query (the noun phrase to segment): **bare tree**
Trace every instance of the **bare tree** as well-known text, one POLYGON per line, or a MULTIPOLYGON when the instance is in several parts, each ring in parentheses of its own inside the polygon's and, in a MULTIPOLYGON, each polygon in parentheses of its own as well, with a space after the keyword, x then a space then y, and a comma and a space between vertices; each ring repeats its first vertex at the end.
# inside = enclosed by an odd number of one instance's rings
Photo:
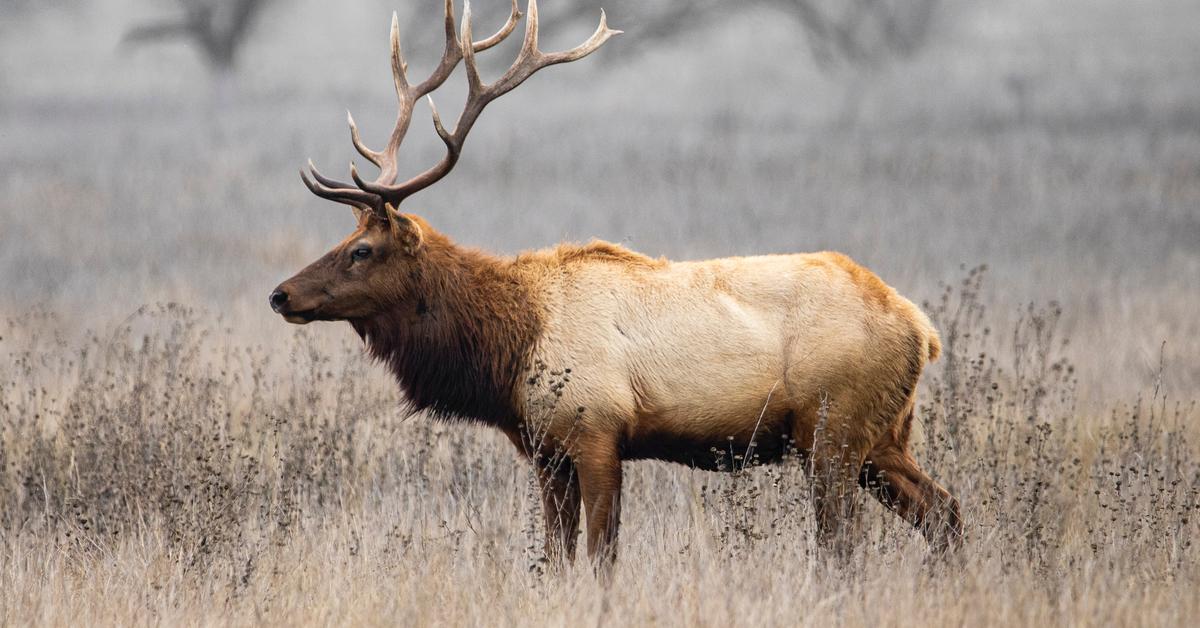
POLYGON ((794 17, 804 32, 814 60, 818 67, 827 72, 847 69, 848 74, 838 115, 838 125, 844 127, 852 126, 859 121, 863 101, 876 73, 891 63, 911 58, 928 44, 943 0, 766 0, 794 17))
POLYGON ((584 19, 603 7, 626 32, 628 36, 622 38, 621 45, 614 48, 609 55, 632 55, 686 33, 716 19, 723 13, 733 12, 734 7, 729 0, 569 0, 567 6, 551 6, 556 10, 555 15, 567 20, 584 19))
MULTIPOLYGON (((910 57, 921 50, 928 40, 943 0, 750 0, 736 6, 741 7, 751 3, 779 10, 793 19, 804 34, 815 61, 823 70, 830 71, 846 66, 874 69, 894 60, 910 57)), ((734 12, 735 4, 730 0, 575 0, 562 12, 568 19, 591 15, 601 3, 629 33, 621 48, 626 52, 641 45, 647 45, 677 36, 734 12)))
MULTIPOLYGON (((36 5, 35 0, 0 0, 0 37, 4 37, 8 31, 16 30, 36 5)), ((4 74, 4 68, 0 65, 0 101, 11 91, 6 84, 8 79, 4 74)))
POLYGON ((807 42, 818 65, 828 70, 842 64, 869 69, 875 69, 892 61, 910 57, 921 50, 927 43, 942 0, 764 0, 793 16, 805 33, 807 42))
POLYGON ((161 21, 134 26, 124 34, 122 44, 134 45, 152 42, 184 39, 190 41, 199 48, 206 62, 218 77, 229 76, 235 69, 238 53, 245 41, 253 21, 267 3, 267 0, 178 0, 183 12, 182 16, 161 21))
MULTIPOLYGON (((554 3, 546 2, 543 11, 550 20, 589 21, 602 7, 627 32, 621 43, 608 54, 630 55, 715 22, 747 4, 755 4, 782 12, 800 27, 817 67, 829 73, 845 70, 870 72, 918 53, 929 40, 943 0, 746 0, 740 3, 735 0, 562 0, 554 3)), ((401 8, 400 17, 406 40, 436 48, 437 34, 427 29, 413 29, 408 25, 425 24, 440 11, 440 3, 432 0, 413 0, 401 8)), ((497 20, 507 3, 502 0, 491 2, 476 1, 477 10, 495 10, 497 20)))
POLYGON ((890 64, 913 57, 929 43, 937 21, 944 12, 942 0, 748 0, 738 3, 733 0, 574 0, 563 12, 568 20, 592 15, 602 3, 626 34, 614 53, 631 54, 718 21, 750 3, 781 12, 793 20, 802 33, 817 67, 825 73, 841 75, 844 87, 838 118, 839 125, 848 126, 857 122, 862 103, 878 72, 890 64))

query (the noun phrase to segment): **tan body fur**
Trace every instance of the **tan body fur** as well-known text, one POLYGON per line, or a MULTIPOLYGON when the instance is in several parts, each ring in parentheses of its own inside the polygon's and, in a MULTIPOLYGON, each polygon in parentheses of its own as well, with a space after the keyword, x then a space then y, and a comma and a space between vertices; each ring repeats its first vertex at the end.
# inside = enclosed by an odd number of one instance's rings
MULTIPOLYGON (((924 313, 872 274, 839 253, 765 256, 675 263, 650 259, 605 242, 525 255, 514 262, 512 270, 528 284, 545 323, 531 357, 533 372, 514 392, 517 404, 523 404, 527 431, 548 450, 567 450, 583 485, 583 494, 619 491, 621 459, 658 458, 706 468, 739 464, 723 452, 756 453, 769 462, 792 443, 803 453, 812 453, 818 426, 832 449, 811 458, 815 468, 851 464, 853 481, 872 453, 893 472, 909 475, 921 493, 894 507, 928 512, 939 499, 955 512, 945 514, 957 528, 957 511, 950 497, 916 469, 907 453, 913 390, 924 364, 941 350, 937 334, 924 313), (589 480, 601 485, 589 492, 589 480)), ((604 544, 606 532, 588 527, 597 544, 604 544)), ((835 513, 822 525, 836 531, 835 513)), ((615 501, 619 496, 603 495, 594 499, 615 501)), ((934 543, 945 544, 939 529, 934 543)), ((844 491, 843 485, 823 489, 844 491)))
MULTIPOLYGON (((517 273, 526 273, 545 323, 532 359, 555 368, 574 368, 568 385, 562 389, 565 415, 557 417, 551 435, 564 436, 576 407, 591 408, 583 423, 616 421, 625 440, 634 441, 660 433, 724 441, 727 436, 748 436, 761 413, 760 432, 771 433, 790 411, 809 434, 823 393, 847 412, 869 419, 862 427, 873 441, 894 422, 895 414, 911 392, 911 363, 916 359, 918 372, 932 350, 936 356, 938 337, 926 317, 912 304, 844 256, 834 253, 765 256, 676 263, 654 261, 624 251, 622 257, 606 254, 615 246, 599 243, 568 257, 559 251, 533 255, 515 264, 517 273)), ((527 383, 515 393, 522 399, 536 399, 541 391, 527 383)))

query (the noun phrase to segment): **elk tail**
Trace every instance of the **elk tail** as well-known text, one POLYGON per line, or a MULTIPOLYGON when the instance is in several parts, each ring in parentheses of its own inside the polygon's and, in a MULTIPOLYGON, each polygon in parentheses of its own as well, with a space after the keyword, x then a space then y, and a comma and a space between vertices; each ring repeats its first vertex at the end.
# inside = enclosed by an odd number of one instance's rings
POLYGON ((923 338, 925 357, 928 362, 932 362, 937 360, 941 354, 942 350, 942 344, 938 332, 926 314, 917 307, 917 313, 916 320, 919 331, 919 335, 923 338))
POLYGON ((941 354, 942 348, 940 337, 935 329, 931 327, 930 332, 926 337, 926 353, 927 361, 932 362, 937 360, 941 354))

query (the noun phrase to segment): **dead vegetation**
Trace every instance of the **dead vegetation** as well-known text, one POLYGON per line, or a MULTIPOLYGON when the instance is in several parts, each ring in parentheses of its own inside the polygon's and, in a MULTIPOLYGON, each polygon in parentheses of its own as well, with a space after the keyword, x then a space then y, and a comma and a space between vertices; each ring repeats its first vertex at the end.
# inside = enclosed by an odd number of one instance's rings
MULTIPOLYGON (((184 46, 153 46, 123 57, 112 52, 132 15, 153 16, 160 7, 115 0, 46 9, 28 2, 0 27, 0 362, 0 625, 190 624, 635 625, 1192 625, 1200 619, 1197 490, 1200 479, 1200 318, 1196 318, 1200 190, 1196 2, 1009 1, 965 14, 901 71, 879 73, 853 129, 830 128, 842 100, 789 25, 762 11, 728 16, 708 45, 690 37, 632 60, 527 85, 536 108, 496 105, 507 124, 477 128, 471 151, 444 186, 415 200, 436 226, 475 246, 510 251, 596 236, 674 259, 822 249, 845 251, 927 306, 945 340, 944 356, 922 380, 916 455, 932 475, 951 480, 972 527, 958 562, 930 564, 919 536, 863 495, 858 546, 846 561, 834 565, 816 556, 800 463, 760 467, 743 455, 738 473, 712 474, 656 463, 631 464, 626 479, 628 521, 613 589, 603 590, 581 565, 560 581, 546 576, 536 482, 506 440, 487 431, 406 416, 385 370, 367 363, 349 329, 283 329, 264 302, 267 290, 342 233, 348 217, 310 197, 295 176, 299 159, 344 165, 352 154, 339 119, 353 107, 366 133, 389 128, 396 104, 379 46, 392 6, 295 2, 245 43, 245 86, 217 119, 205 104, 200 59, 184 46), (989 264, 984 276, 958 269, 961 262, 989 264), (965 277, 943 299, 938 281, 965 277)), ((433 132, 414 139, 411 164, 431 163, 445 148, 433 132)), ((508 2, 477 3, 489 29, 501 25, 508 2)), ((430 68, 440 49, 413 42, 413 68, 430 68)), ((567 21, 547 5, 546 23, 567 21)))
POLYGON ((1176 403, 1154 390, 1101 416, 1082 416, 1076 405, 1073 370, 1056 329, 1057 309, 1031 307, 1014 328, 993 330, 978 296, 983 273, 976 269, 930 308, 947 341, 945 365, 925 381, 917 455, 940 477, 952 478, 971 522, 966 548, 955 560, 930 562, 918 537, 864 494, 855 534, 859 540, 847 563, 831 562, 816 551, 801 461, 760 467, 750 451, 723 456, 733 473, 714 474, 654 463, 631 464, 631 521, 647 522, 630 530, 611 593, 597 586, 589 569, 576 567, 563 582, 549 576, 539 537, 540 500, 530 470, 487 431, 403 416, 389 384, 348 345, 334 351, 302 333, 285 356, 237 343, 184 306, 146 308, 120 326, 76 344, 41 333, 55 327, 48 313, 8 321, 3 344, 13 366, 3 372, 0 510, 4 549, 0 570, 4 623, 155 620, 344 623, 411 611, 428 621, 474 624, 484 618, 519 625, 531 607, 548 623, 577 614, 604 614, 617 624, 703 623, 714 608, 780 625, 799 615, 814 623, 908 623, 884 608, 919 608, 923 617, 962 622, 989 605, 1003 607, 995 621, 1102 623, 1143 602, 1171 624, 1195 616, 1200 504, 1200 465, 1195 405, 1176 403), (753 591, 768 582, 789 595, 763 598, 753 591), (1004 364, 992 355, 1008 343, 1012 360, 1004 364), (660 594, 635 593, 653 582, 660 594), (54 591, 74 591, 66 605, 54 591))

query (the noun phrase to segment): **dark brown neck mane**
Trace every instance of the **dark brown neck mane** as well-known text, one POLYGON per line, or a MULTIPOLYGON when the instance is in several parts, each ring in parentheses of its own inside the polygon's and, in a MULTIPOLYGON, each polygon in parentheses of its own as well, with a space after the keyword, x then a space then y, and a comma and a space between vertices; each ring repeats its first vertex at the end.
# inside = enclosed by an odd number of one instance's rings
POLYGON ((365 342, 372 356, 389 366, 414 409, 430 411, 436 418, 476 420, 499 425, 516 423, 519 413, 512 398, 515 385, 526 369, 527 361, 542 327, 532 295, 512 274, 507 263, 481 252, 460 248, 439 233, 428 233, 421 253, 405 283, 409 284, 408 295, 395 309, 371 319, 350 321, 365 342))

